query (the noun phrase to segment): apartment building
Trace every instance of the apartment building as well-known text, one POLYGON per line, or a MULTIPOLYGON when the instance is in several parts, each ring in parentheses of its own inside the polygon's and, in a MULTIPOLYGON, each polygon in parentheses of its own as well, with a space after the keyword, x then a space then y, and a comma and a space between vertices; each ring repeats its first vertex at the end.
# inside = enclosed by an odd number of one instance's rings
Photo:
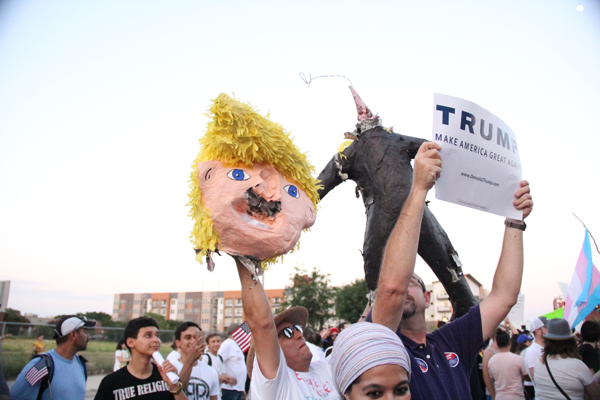
MULTIPOLYGON (((204 331, 217 331, 224 332, 231 323, 241 323, 245 320, 242 306, 241 291, 206 291, 200 292, 114 294, 112 319, 116 321, 125 321, 142 316, 148 312, 163 316, 166 320, 192 321, 197 323, 204 331)), ((266 291, 274 314, 277 312, 285 296, 285 289, 270 289, 266 291)))
MULTIPOLYGON (((431 292, 431 302, 430 306, 426 311, 426 320, 434 322, 441 321, 449 322, 452 312, 452 306, 448 295, 440 281, 436 281, 426 286, 426 289, 431 292)), ((465 277, 470 288, 478 303, 485 298, 488 293, 481 283, 474 278, 471 274, 465 274, 465 277)))

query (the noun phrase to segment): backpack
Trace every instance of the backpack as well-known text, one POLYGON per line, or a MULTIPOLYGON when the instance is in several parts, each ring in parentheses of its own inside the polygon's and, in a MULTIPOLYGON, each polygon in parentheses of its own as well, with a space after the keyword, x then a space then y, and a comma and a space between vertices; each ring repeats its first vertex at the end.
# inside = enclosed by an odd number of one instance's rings
MULTIPOLYGON (((54 369, 54 362, 51 356, 47 353, 43 353, 36 356, 35 358, 39 357, 43 359, 49 374, 42 378, 40 388, 37 396, 37 400, 41 400, 44 392, 50 385, 52 381, 53 377, 54 369)), ((85 380, 87 381, 88 373, 88 369, 87 364, 88 360, 83 356, 79 355, 76 355, 79 359, 83 367, 84 371, 85 380)))
MULTIPOLYGON (((208 365, 212 367, 212 357, 208 354, 206 354, 206 355, 208 359, 208 365)), ((223 365, 223 359, 221 355, 218 355, 218 357, 220 360, 223 365)))

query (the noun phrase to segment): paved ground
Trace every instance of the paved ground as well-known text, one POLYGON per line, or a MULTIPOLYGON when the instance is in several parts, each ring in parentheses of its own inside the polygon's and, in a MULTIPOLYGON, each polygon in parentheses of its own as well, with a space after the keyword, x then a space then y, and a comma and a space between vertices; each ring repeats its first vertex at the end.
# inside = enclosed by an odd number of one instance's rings
MULTIPOLYGON (((96 394, 98 388, 101 381, 106 375, 92 375, 88 377, 86 385, 86 395, 85 400, 93 400, 96 394)), ((15 381, 7 381, 9 388, 11 388, 15 381)))

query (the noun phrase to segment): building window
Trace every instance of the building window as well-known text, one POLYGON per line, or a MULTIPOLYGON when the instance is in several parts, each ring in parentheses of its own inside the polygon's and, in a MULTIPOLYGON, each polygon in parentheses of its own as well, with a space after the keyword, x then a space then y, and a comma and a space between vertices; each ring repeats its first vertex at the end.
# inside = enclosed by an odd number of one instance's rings
POLYGON ((170 312, 171 315, 175 315, 175 310, 173 309, 171 309, 170 312))
POLYGON ((242 322, 241 319, 242 318, 236 318, 235 321, 235 323, 240 324, 242 322))
POLYGON ((281 303, 281 299, 280 297, 276 297, 274 298, 273 299, 273 305, 279 305, 281 303))
POLYGON ((154 300, 152 303, 153 307, 158 307, 159 302, 157 301, 159 300, 154 300))
POLYGON ((231 324, 231 318, 225 318, 225 325, 228 326, 231 324))
POLYGON ((225 314, 225 316, 231 316, 232 314, 232 310, 230 309, 226 309, 225 314))
POLYGON ((219 299, 219 304, 223 304, 223 299, 221 299, 223 298, 219 299))
POLYGON ((218 321, 219 326, 220 325, 222 324, 222 320, 220 318, 218 321))
POLYGON ((241 298, 237 298, 235 303, 236 303, 236 306, 241 306, 242 304, 242 300, 241 298))
POLYGON ((234 299, 226 299, 225 304, 227 306, 232 306, 233 300, 234 299))
POLYGON ((219 315, 222 315, 223 313, 223 309, 219 309, 219 315))
POLYGON ((161 315, 165 316, 166 314, 166 309, 161 309, 161 315))
POLYGON ((235 312, 235 316, 241 316, 242 314, 242 309, 236 309, 235 312))
POLYGON ((171 305, 176 305, 177 304, 177 300, 176 299, 172 299, 171 301, 171 305))
POLYGON ((210 313, 210 309, 203 309, 202 312, 204 314, 208 314, 210 313))
POLYGON ((191 299, 186 299, 186 303, 189 303, 187 304, 192 303, 193 300, 191 299))

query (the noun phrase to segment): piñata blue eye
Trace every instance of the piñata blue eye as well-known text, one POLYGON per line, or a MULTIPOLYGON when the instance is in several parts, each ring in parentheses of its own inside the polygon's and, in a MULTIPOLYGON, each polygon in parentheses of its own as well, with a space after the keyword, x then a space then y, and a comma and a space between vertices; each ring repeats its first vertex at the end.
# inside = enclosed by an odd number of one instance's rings
POLYGON ((227 175, 230 179, 238 181, 244 181, 249 179, 251 177, 244 170, 240 169, 236 169, 229 171, 227 175))
POLYGON ((293 185, 288 185, 284 187, 284 190, 291 196, 295 198, 299 198, 300 197, 300 193, 298 189, 293 185))

